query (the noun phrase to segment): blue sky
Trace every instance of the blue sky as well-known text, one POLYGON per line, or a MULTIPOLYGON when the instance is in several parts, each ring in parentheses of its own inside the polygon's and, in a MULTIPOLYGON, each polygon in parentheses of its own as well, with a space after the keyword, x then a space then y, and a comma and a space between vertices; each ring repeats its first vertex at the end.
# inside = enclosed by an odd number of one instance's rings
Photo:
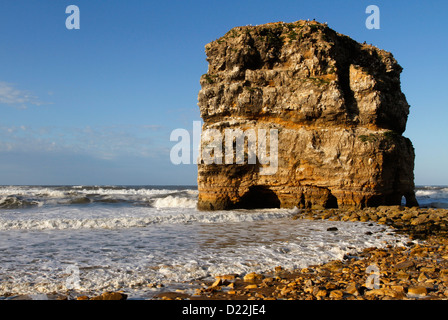
POLYGON ((446 98, 448 69, 446 61, 448 50, 446 15, 448 3, 440 1, 282 1, 243 0, 237 1, 217 1, 69 0, 3 0, 0 7, 0 184, 196 184, 197 168, 194 164, 174 166, 170 161, 169 152, 175 142, 170 142, 170 132, 178 127, 192 131, 192 122, 200 119, 197 103, 200 76, 208 70, 203 47, 236 26, 282 21, 287 22, 314 18, 341 33, 392 52, 402 67, 402 88, 411 107, 407 128, 405 135, 411 139, 416 150, 415 184, 448 185, 448 147, 447 135, 448 103, 446 98), (370 30, 365 27, 366 7, 372 3, 380 8, 380 30, 370 30), (68 30, 64 24, 68 16, 65 12, 66 7, 73 4, 80 8, 80 30, 68 30))

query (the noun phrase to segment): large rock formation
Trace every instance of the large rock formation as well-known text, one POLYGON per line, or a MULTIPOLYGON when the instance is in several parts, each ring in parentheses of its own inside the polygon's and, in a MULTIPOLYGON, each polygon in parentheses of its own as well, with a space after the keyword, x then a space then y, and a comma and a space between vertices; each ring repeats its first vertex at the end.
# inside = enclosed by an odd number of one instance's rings
POLYGON ((198 165, 199 209, 206 210, 267 207, 298 207, 302 208, 359 207, 400 204, 404 195, 408 206, 417 205, 414 192, 414 149, 409 139, 403 137, 410 106, 400 88, 400 74, 402 69, 391 53, 366 44, 361 44, 317 22, 298 21, 294 23, 273 23, 257 26, 236 27, 220 38, 206 45, 208 72, 201 77, 201 89, 198 97, 201 116, 204 120, 203 133, 214 133, 219 145, 212 145, 213 138, 202 137, 201 145, 203 152, 198 165), (222 155, 216 133, 221 133, 224 143, 230 129, 255 132, 258 136, 258 142, 266 141, 268 156, 277 156, 278 168, 262 160, 258 149, 256 163, 250 162, 249 139, 245 143, 244 162, 230 164, 228 160, 237 158, 236 138, 229 138, 235 148, 231 154, 222 146, 222 155), (278 154, 275 149, 275 132, 278 133, 278 154))

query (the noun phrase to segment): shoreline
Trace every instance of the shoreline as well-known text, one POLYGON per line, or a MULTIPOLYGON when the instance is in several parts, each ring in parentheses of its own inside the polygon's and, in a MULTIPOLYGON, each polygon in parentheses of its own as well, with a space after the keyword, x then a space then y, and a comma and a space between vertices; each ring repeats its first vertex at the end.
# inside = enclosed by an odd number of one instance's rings
POLYGON ((333 260, 321 265, 313 265, 300 270, 288 271, 279 266, 270 272, 262 274, 232 275, 217 276, 214 282, 202 282, 202 288, 192 295, 175 292, 163 292, 156 297, 163 300, 183 299, 200 300, 369 300, 420 300, 424 299, 439 300, 448 300, 448 209, 408 208, 397 206, 382 206, 377 208, 366 208, 362 210, 341 210, 337 209, 315 210, 303 210, 292 218, 297 219, 370 222, 386 225, 418 242, 409 242, 406 247, 397 247, 389 245, 384 248, 367 248, 353 255, 347 255, 341 260, 333 260))
MULTIPOLYGON (((191 280, 183 288, 173 291, 161 291, 148 300, 331 300, 395 300, 430 299, 443 300, 448 299, 448 209, 408 208, 397 206, 382 206, 375 208, 369 208, 354 210, 330 209, 320 210, 300 210, 292 219, 369 222, 387 226, 417 242, 409 242, 406 247, 401 247, 389 245, 384 248, 367 248, 355 254, 347 255, 341 260, 334 260, 318 265, 312 265, 300 270, 284 270, 281 266, 262 274, 234 274, 217 276, 213 281, 191 280)), ((81 295, 75 296, 63 293, 43 294, 40 300, 126 300, 128 297, 125 291, 105 292, 100 295, 92 296, 81 295)), ((30 300, 39 298, 26 295, 18 295, 4 299, 11 300, 30 300)), ((328 232, 337 232, 337 228, 334 228, 328 232)))

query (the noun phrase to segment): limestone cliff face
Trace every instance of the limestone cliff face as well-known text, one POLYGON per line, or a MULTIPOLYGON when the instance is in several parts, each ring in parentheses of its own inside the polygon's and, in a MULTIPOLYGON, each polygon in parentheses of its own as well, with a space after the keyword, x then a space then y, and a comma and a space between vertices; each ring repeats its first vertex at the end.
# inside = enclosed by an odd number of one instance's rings
MULTIPOLYGON (((208 72, 200 78, 201 88, 198 98, 201 115, 204 121, 203 131, 214 129, 225 137, 225 129, 255 130, 259 142, 265 138, 259 134, 263 128, 267 133, 267 152, 275 152, 274 148, 269 149, 269 134, 273 128, 278 133, 277 168, 270 174, 262 174, 261 168, 270 166, 261 160, 258 153, 256 164, 248 163, 248 141, 246 146, 244 163, 225 164, 225 146, 222 154, 214 150, 215 163, 204 161, 203 155, 198 165, 199 209, 207 210, 261 207, 297 207, 302 208, 341 207, 358 207, 400 204, 403 195, 409 205, 417 205, 414 193, 414 149, 409 139, 403 137, 410 106, 400 88, 401 67, 390 53, 366 44, 361 44, 317 22, 298 21, 294 23, 275 23, 234 28, 222 37, 206 45, 208 72)), ((210 141, 203 137, 201 143, 203 150, 210 148, 210 141)))

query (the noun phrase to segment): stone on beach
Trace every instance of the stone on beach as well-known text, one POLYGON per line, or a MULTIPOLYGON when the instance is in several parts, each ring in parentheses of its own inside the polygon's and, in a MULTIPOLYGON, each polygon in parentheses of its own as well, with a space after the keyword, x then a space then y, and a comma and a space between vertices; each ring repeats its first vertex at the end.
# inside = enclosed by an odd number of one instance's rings
POLYGON ((413 287, 409 287, 408 290, 408 295, 421 296, 425 296, 427 295, 427 291, 426 287, 422 286, 415 286, 413 287))
POLYGON ((121 292, 105 292, 100 295, 91 297, 89 298, 88 296, 84 295, 77 297, 76 301, 77 300, 116 300, 114 301, 123 300, 127 300, 127 294, 125 294, 121 292))
POLYGON ((243 279, 244 281, 248 282, 252 281, 261 280, 264 278, 264 275, 253 272, 246 274, 243 279))

